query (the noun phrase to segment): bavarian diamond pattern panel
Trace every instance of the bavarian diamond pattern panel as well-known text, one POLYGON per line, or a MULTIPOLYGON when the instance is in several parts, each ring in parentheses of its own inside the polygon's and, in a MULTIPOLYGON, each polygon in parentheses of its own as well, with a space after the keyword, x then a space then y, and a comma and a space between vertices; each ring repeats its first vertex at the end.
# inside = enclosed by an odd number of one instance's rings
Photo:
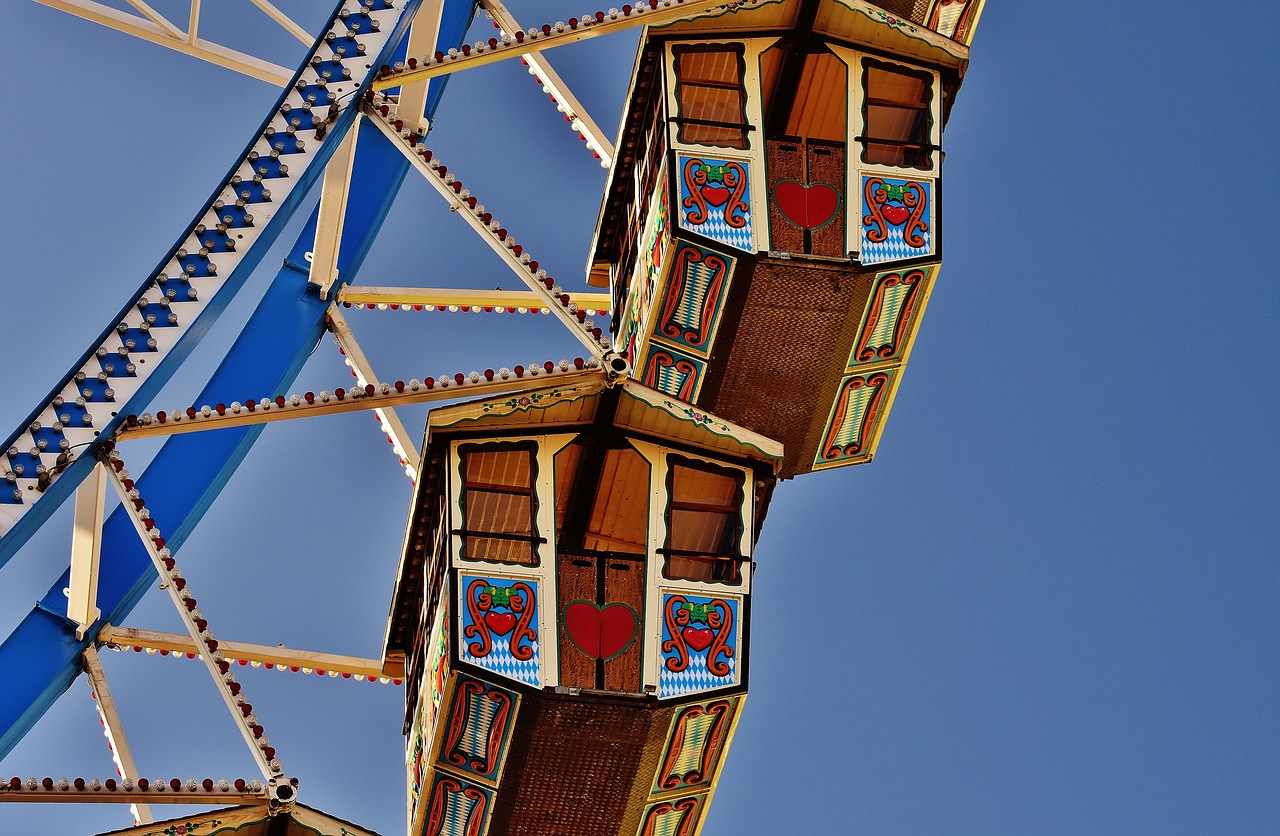
POLYGON ((722 244, 748 252, 755 252, 750 209, 750 189, 749 174, 746 161, 679 155, 677 171, 679 182, 680 206, 678 214, 680 226, 722 244))
POLYGON ((934 181, 929 179, 910 179, 864 174, 862 178, 862 212, 860 260, 864 266, 933 255, 935 251, 934 220, 934 181))
POLYGON ((496 576, 482 576, 459 573, 458 653, 460 660, 532 687, 541 687, 540 645, 538 627, 538 580, 531 578, 507 578, 496 576))
POLYGON ((740 665, 739 616, 741 599, 734 597, 718 597, 668 591, 663 594, 662 656, 659 674, 659 698, 667 698, 733 686, 740 683, 740 665))

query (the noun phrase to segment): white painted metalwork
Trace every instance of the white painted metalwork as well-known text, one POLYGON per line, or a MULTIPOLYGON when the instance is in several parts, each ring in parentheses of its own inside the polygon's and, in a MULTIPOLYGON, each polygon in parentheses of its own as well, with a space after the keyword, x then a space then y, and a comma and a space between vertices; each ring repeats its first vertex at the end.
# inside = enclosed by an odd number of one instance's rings
POLYGON ((535 294, 542 296, 545 305, 595 357, 600 358, 608 348, 608 337, 602 328, 588 327, 574 316, 579 307, 572 298, 554 285, 548 288, 545 270, 534 269, 535 260, 515 244, 515 239, 504 232, 500 238, 498 221, 485 218, 486 213, 475 197, 461 187, 460 180, 451 172, 443 176, 438 173, 439 163, 433 158, 425 158, 419 142, 409 143, 392 121, 396 118, 389 108, 385 116, 373 106, 366 106, 364 113, 402 153, 431 186, 450 203, 451 207, 535 294))
MULTIPOLYGON (((380 388, 381 384, 367 358, 360 347, 346 320, 337 305, 330 305, 327 314, 328 322, 336 340, 343 352, 348 366, 354 371, 361 386, 372 384, 380 388)), ((421 467, 420 456, 417 447, 398 416, 391 407, 374 409, 382 428, 389 438, 411 481, 416 482, 421 467)))
MULTIPOLYGON (((570 118, 570 127, 584 136, 587 147, 599 156, 603 168, 610 168, 615 155, 612 142, 589 115, 582 105, 540 52, 532 52, 525 56, 530 73, 542 82, 543 91, 555 99, 561 111, 570 118)), ((522 31, 519 24, 500 0, 481 0, 481 5, 507 36, 513 36, 516 31, 522 31)), ((413 50, 410 43, 409 55, 420 54, 413 50)))
POLYGON ((358 129, 353 128, 347 132, 328 163, 323 176, 318 218, 310 268, 309 282, 319 288, 320 298, 327 299, 329 291, 338 276, 337 264, 358 134, 358 129))
MULTIPOLYGON (((432 306, 483 308, 487 307, 545 310, 546 299, 540 294, 522 290, 479 290, 459 288, 412 288, 406 287, 345 285, 338 292, 334 300, 339 304, 365 305, 432 306)), ((573 298, 580 307, 603 314, 609 313, 611 302, 610 294, 605 292, 575 292, 573 298)))
MULTIPOLYGON (((382 678, 384 674, 380 660, 288 648, 239 642, 221 641, 218 648, 230 659, 271 664, 284 667, 306 668, 361 676, 367 678, 382 678)), ((205 651, 186 635, 107 625, 99 634, 98 643, 163 650, 175 653, 200 655, 205 651)))
MULTIPOLYGON (((656 8, 640 3, 624 11, 612 10, 600 20, 594 17, 585 17, 575 25, 559 23, 546 29, 534 27, 516 37, 506 37, 494 48, 480 41, 475 48, 468 46, 465 51, 452 50, 440 61, 429 55, 421 58, 416 68, 401 68, 384 75, 373 83, 374 90, 387 90, 414 80, 429 78, 493 63, 639 26, 667 24, 726 5, 724 0, 660 0, 656 8)), ((739 0, 734 6, 734 10, 756 5, 761 0, 739 0)))
MULTIPOLYGON (((156 540, 160 535, 154 521, 149 518, 142 500, 123 483, 128 477, 122 465, 117 469, 118 459, 114 459, 104 469, 121 499, 121 507, 125 510, 144 545, 180 618, 187 629, 193 644, 207 648, 212 636, 208 629, 197 624, 199 610, 186 604, 192 597, 176 567, 166 567, 164 560, 169 557, 169 549, 157 547, 156 540)), ((255 726, 262 732, 257 716, 242 711, 245 700, 237 686, 233 692, 234 675, 219 669, 219 662, 223 661, 215 643, 213 649, 200 654, 199 658, 203 661, 262 775, 274 790, 282 784, 283 772, 278 759, 268 757, 265 749, 269 745, 264 734, 254 735, 255 726)))
MULTIPOLYGON (((105 735, 120 776, 124 779, 136 782, 140 775, 125 737, 124 730, 96 650, 92 645, 84 650, 85 669, 93 692, 96 707, 102 720, 105 735)), ((133 802, 131 808, 136 824, 149 824, 155 821, 147 803, 133 802)), ((105 475, 99 466, 100 479, 105 482, 105 475)))
POLYGON ((166 414, 166 420, 146 414, 119 428, 117 440, 162 436, 293 419, 472 397, 484 397, 523 390, 550 378, 569 386, 607 373, 596 358, 590 358, 578 364, 567 360, 481 372, 459 373, 453 376, 405 383, 402 389, 386 383, 374 387, 371 395, 366 388, 354 387, 349 391, 297 394, 262 400, 251 408, 237 404, 212 407, 205 405, 187 412, 175 410, 166 414))
MULTIPOLYGON (((195 37, 193 28, 189 36, 151 10, 142 17, 129 14, 91 0, 34 0, 42 4, 211 63, 278 86, 286 85, 294 73, 286 68, 245 53, 195 37), (164 23, 156 22, 157 17, 164 23)), ((134 7, 142 10, 143 2, 133 2, 134 7)))
POLYGON ((102 615, 96 604, 102 527, 104 520, 104 499, 106 475, 100 462, 77 489, 74 514, 68 596, 68 619, 76 624, 76 639, 82 641, 87 630, 102 615))

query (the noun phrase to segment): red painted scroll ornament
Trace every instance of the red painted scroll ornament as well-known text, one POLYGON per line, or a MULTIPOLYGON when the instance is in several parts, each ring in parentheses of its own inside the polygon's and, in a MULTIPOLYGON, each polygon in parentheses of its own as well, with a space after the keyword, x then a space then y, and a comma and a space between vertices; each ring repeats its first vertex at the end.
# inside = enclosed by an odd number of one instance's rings
POLYGON ((662 643, 662 652, 677 654, 665 660, 667 670, 677 673, 687 669, 690 660, 689 648, 699 653, 707 649, 706 668, 714 677, 728 676, 732 670, 725 660, 733 658, 734 648, 726 646, 733 627, 733 612, 728 603, 718 597, 705 604, 690 603, 683 595, 670 595, 664 609, 664 618, 670 638, 662 643), (700 623, 707 626, 701 628, 693 626, 700 623))
POLYGON ((863 225, 870 228, 866 233, 866 240, 872 243, 879 243, 887 240, 889 227, 903 227, 903 241, 910 247, 923 247, 926 241, 920 232, 928 232, 929 226, 923 219, 927 209, 928 199, 926 190, 919 182, 911 181, 901 184, 891 184, 878 177, 870 177, 864 181, 864 205, 866 213, 863 219, 863 225))
POLYGON ((709 218, 709 208, 721 209, 723 221, 734 230, 746 227, 747 219, 742 213, 749 210, 748 204, 742 199, 747 187, 747 178, 745 170, 741 164, 734 162, 724 162, 714 165, 697 158, 685 159, 681 174, 688 196, 683 198, 682 205, 687 211, 685 219, 689 225, 700 225, 709 218))
POLYGON ((493 646, 493 634, 502 637, 509 635, 508 649, 512 657, 526 662, 534 656, 532 647, 523 643, 526 638, 529 642, 537 642, 537 630, 528 627, 533 618, 537 595, 527 583, 518 582, 506 587, 496 587, 481 578, 469 583, 465 599, 472 623, 464 628, 463 637, 474 640, 468 644, 468 652, 475 658, 487 657, 493 646), (504 608, 509 612, 498 612, 504 608))

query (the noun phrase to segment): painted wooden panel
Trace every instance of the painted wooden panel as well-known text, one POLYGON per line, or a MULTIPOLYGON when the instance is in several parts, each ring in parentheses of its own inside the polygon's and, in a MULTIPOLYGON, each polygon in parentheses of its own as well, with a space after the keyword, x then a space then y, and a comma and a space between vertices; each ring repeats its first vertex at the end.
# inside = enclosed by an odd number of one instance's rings
POLYGON ((672 262, 672 269, 654 327, 654 335, 704 357, 709 354, 736 262, 733 258, 683 242, 677 246, 672 262))
POLYGON ((558 598, 561 627, 559 640, 560 684, 567 687, 595 688, 596 670, 595 658, 578 648, 564 625, 564 614, 571 603, 577 601, 596 601, 596 561, 590 557, 562 554, 558 560, 558 598))
POLYGON ((541 687, 541 675, 538 609, 539 581, 533 578, 518 578, 460 573, 458 577, 459 615, 458 656, 460 660, 533 687, 541 687))
POLYGON ((673 697, 737 685, 740 681, 740 640, 739 621, 742 603, 741 598, 705 596, 665 590, 663 596, 661 635, 661 666, 659 672, 659 698, 673 697))
POLYGON ((704 236, 716 242, 748 252, 755 252, 751 219, 751 187, 748 160, 706 156, 697 157, 679 154, 676 175, 679 182, 680 211, 679 222, 682 228, 704 236))
POLYGON ((766 157, 771 199, 769 205, 770 249, 778 252, 805 253, 804 230, 803 224, 792 221, 784 214, 777 199, 777 188, 780 183, 794 183, 802 188, 806 180, 804 147, 803 140, 798 138, 775 139, 771 138, 766 141, 766 157))
POLYGON ((641 381, 645 386, 680 400, 691 403, 696 400, 705 371, 706 363, 702 360, 670 347, 655 343, 651 345, 640 376, 641 381))
POLYGON ((560 558, 560 664, 562 685, 591 689, 640 693, 643 650, 640 632, 643 621, 645 569, 643 561, 600 555, 587 556, 565 555, 560 558))
POLYGON ((922 303, 931 274, 937 268, 925 267, 898 271, 883 272, 876 275, 848 362, 848 367, 899 360, 905 350, 911 325, 922 303))
POLYGON ((494 802, 494 793, 481 785, 455 777, 446 773, 437 772, 427 797, 429 806, 421 836, 482 836, 494 802))
POLYGON ((693 836, 697 832, 705 795, 695 795, 671 800, 660 801, 647 806, 637 836, 693 836))
POLYGON ((903 178, 886 175, 864 174, 862 178, 862 222, 860 260, 865 265, 869 265, 933 255, 935 251, 934 218, 934 180, 903 178))
POLYGON ((616 610, 615 621, 619 622, 612 645, 602 650, 611 650, 622 644, 622 639, 629 633, 626 643, 616 654, 605 657, 603 686, 605 690, 641 693, 641 673, 643 657, 643 642, 639 636, 645 610, 645 564, 641 561, 610 559, 603 562, 607 606, 616 610), (626 610, 618 610, 619 605, 626 610))
POLYGON ((707 790, 713 782, 719 761, 727 750, 729 736, 741 699, 735 697, 715 700, 683 707, 673 714, 671 726, 651 791, 653 795, 682 791, 707 790))
POLYGON ((844 184, 846 180, 845 167, 845 149, 843 144, 810 139, 807 143, 806 161, 807 165, 806 216, 811 243, 809 253, 841 259, 847 255, 845 243, 845 203, 843 199, 844 184))
POLYGON ((515 693, 460 674, 454 687, 446 722, 443 727, 439 758, 440 764, 494 786, 499 780, 518 710, 519 698, 515 693))
POLYGON ((878 422, 887 408, 889 391, 896 369, 848 375, 842 380, 815 459, 814 468, 866 461, 870 454, 878 422))

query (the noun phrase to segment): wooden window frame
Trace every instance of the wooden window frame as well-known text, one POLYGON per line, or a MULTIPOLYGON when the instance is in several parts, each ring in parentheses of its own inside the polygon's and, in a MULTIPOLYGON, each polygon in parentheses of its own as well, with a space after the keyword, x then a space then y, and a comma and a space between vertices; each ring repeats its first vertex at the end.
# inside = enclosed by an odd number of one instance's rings
POLYGON ((932 172, 937 170, 934 153, 942 148, 932 142, 936 123, 934 116, 934 104, 937 94, 938 76, 929 70, 863 56, 860 61, 861 73, 861 106, 862 134, 853 138, 860 146, 859 159, 862 165, 932 172), (918 142, 868 136, 868 105, 923 112, 927 118, 924 137, 918 142), (877 99, 870 96, 868 87, 871 69, 909 76, 925 82, 925 88, 928 92, 925 101, 918 105, 887 99, 877 99), (874 162, 867 160, 868 146, 886 146, 919 150, 924 156, 923 165, 874 162))
POLYGON ((458 555, 460 559, 506 566, 535 567, 541 563, 538 546, 548 540, 538 535, 538 445, 534 442, 501 441, 497 442, 471 442, 459 444, 456 448, 458 459, 459 492, 458 501, 462 519, 462 525, 452 530, 452 534, 461 538, 458 555), (506 495, 529 496, 530 535, 470 529, 467 518, 467 492, 474 489, 506 495), (469 483, 466 477, 467 463, 466 456, 474 452, 523 452, 529 455, 530 477, 528 490, 507 486, 469 483), (528 562, 497 560, 469 556, 467 552, 468 538, 480 538, 528 543, 532 560, 528 562))
POLYGON ((741 554, 741 539, 745 530, 742 507, 748 478, 742 471, 701 460, 673 454, 668 455, 666 481, 667 498, 664 513, 665 536, 663 546, 655 551, 663 557, 662 576, 665 580, 723 584, 738 586, 743 583, 741 565, 750 560, 750 556, 741 554), (719 514, 733 514, 736 521, 731 550, 727 552, 704 550, 675 549, 671 547, 672 511, 702 511, 719 514), (732 478, 736 484, 737 504, 722 506, 710 506, 700 503, 678 502, 674 500, 674 480, 677 466, 732 478), (710 578, 692 578, 671 573, 669 557, 682 557, 705 563, 713 563, 710 578))
POLYGON ((677 125, 677 143, 738 150, 749 150, 748 132, 755 130, 747 118, 746 107, 747 99, 746 78, 745 45, 740 43, 724 44, 677 44, 671 46, 672 64, 672 73, 675 80, 676 115, 669 120, 677 125), (684 91, 690 88, 714 90, 738 90, 740 122, 730 122, 685 116, 684 91), (739 78, 738 83, 690 81, 682 79, 680 73, 680 57, 692 53, 710 53, 714 52, 733 54, 736 60, 739 78), (686 138, 686 126, 716 127, 740 133, 739 144, 720 142, 709 142, 686 138))

